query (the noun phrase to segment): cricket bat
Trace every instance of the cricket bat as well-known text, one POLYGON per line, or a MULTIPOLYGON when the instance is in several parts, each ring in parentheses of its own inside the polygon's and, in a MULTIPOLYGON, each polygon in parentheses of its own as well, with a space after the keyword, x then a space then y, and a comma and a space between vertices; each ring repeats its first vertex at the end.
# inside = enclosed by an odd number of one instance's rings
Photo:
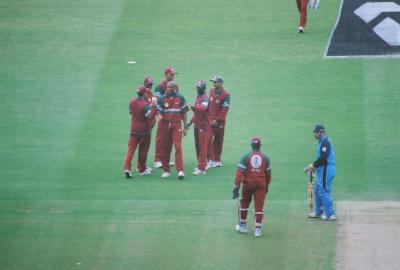
POLYGON ((307 171, 308 181, 307 189, 309 202, 309 209, 311 213, 314 209, 314 180, 315 176, 314 172, 311 171, 307 171))

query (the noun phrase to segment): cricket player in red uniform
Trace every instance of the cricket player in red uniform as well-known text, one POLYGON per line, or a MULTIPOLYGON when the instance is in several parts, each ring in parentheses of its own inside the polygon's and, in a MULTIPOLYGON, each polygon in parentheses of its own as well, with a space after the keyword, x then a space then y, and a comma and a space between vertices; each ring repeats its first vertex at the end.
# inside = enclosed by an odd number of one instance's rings
POLYGON ((265 197, 268 192, 269 185, 271 181, 271 167, 269 158, 265 154, 260 151, 261 146, 261 142, 260 138, 253 138, 251 142, 252 151, 242 157, 238 166, 234 183, 233 196, 233 200, 239 197, 240 184, 243 183, 242 193, 242 197, 240 201, 240 205, 238 213, 240 221, 236 228, 240 233, 247 233, 247 219, 248 209, 254 195, 255 219, 255 237, 261 236, 261 229, 264 211, 263 210, 265 197))
POLYGON ((307 8, 309 0, 296 0, 298 10, 300 14, 299 31, 299 33, 304 33, 305 26, 307 21, 307 8))
POLYGON ((198 96, 197 96, 194 104, 190 106, 194 114, 189 124, 194 124, 194 132, 196 153, 198 164, 197 168, 194 169, 193 174, 194 175, 198 176, 206 173, 207 159, 208 133, 209 133, 210 125, 208 113, 209 99, 206 93, 206 85, 205 81, 198 81, 196 85, 198 96))
POLYGON ((188 107, 184 98, 184 97, 177 93, 177 84, 173 81, 167 82, 167 89, 165 94, 159 98, 157 107, 160 114, 161 114, 161 118, 158 123, 158 127, 160 136, 160 154, 163 170, 162 178, 168 178, 170 175, 170 167, 169 162, 173 144, 175 148, 175 154, 176 168, 178 172, 178 179, 182 180, 185 177, 184 170, 182 148, 181 144, 182 140, 182 136, 186 136, 186 129, 188 128, 186 116, 187 116, 188 107))
MULTIPOLYGON (((167 83, 174 80, 176 74, 178 74, 173 67, 166 67, 164 70, 165 79, 160 82, 156 87, 154 92, 154 96, 158 98, 159 98, 164 95, 165 95, 167 88, 167 83)), ((158 126, 155 139, 155 148, 154 167, 157 168, 162 168, 161 157, 161 152, 160 137, 161 135, 159 129, 160 124, 158 126)), ((172 166, 175 164, 171 161, 170 166, 172 166)), ((179 88, 179 86, 177 86, 177 91, 179 88)))
MULTIPOLYGON (((154 81, 154 80, 152 77, 148 76, 147 75, 144 79, 144 85, 146 89, 144 96, 147 100, 150 106, 152 102, 156 104, 157 98, 153 96, 152 89, 154 81)), ((155 117, 150 120, 149 122, 150 128, 150 134, 156 123, 156 119, 155 117)))
POLYGON ((131 163, 135 150, 139 145, 138 161, 137 166, 138 172, 140 176, 147 175, 151 174, 151 170, 146 167, 147 156, 150 145, 151 139, 149 121, 150 123, 156 114, 156 103, 149 105, 148 101, 145 97, 146 89, 144 86, 139 86, 137 90, 138 98, 130 100, 129 109, 131 116, 131 129, 130 136, 128 144, 128 150, 125 161, 124 170, 125 175, 128 179, 132 177, 131 170, 131 163))
POLYGON ((223 146, 224 138, 224 134, 226 122, 226 119, 230 104, 230 94, 223 86, 224 81, 222 77, 216 76, 211 79, 213 86, 210 90, 209 99, 209 116, 211 127, 209 133, 207 153, 208 162, 207 166, 208 168, 221 167, 222 165, 221 158, 223 146))

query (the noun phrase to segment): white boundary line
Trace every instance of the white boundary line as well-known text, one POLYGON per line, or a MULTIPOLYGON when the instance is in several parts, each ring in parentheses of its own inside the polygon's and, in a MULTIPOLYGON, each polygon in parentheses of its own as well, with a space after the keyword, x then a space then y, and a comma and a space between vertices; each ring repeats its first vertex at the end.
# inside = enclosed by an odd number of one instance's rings
POLYGON ((366 58, 375 59, 379 58, 381 59, 396 58, 400 58, 400 54, 396 54, 390 55, 391 54, 385 55, 359 55, 339 56, 329 56, 327 55, 329 47, 330 47, 331 40, 339 22, 341 16, 344 0, 341 0, 341 2, 338 15, 333 29, 329 37, 327 47, 326 45, 325 51, 323 57, 325 59, 336 59, 334 58, 341 59, 355 59, 366 58))

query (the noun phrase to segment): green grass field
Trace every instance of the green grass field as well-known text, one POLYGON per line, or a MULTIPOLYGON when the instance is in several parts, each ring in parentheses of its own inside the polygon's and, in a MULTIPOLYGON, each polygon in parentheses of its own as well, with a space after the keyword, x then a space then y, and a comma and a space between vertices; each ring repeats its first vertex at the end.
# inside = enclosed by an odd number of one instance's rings
MULTIPOLYGON (((324 123, 335 145, 338 172, 334 187, 334 200, 399 200, 400 186, 397 175, 399 146, 400 64, 398 60, 324 60, 322 56, 338 12, 339 1, 324 1, 319 12, 310 14, 306 35, 296 34, 298 15, 294 1, 184 1, 135 0, 95 1, 5 0, 0 3, 0 126, 0 269, 335 269, 336 227, 334 223, 310 222, 305 216, 307 209, 306 178, 301 170, 314 159, 316 145, 310 129, 317 122, 324 123), (162 181, 158 170, 150 177, 125 180, 122 173, 129 132, 128 102, 145 75, 153 75, 157 81, 162 79, 163 67, 173 65, 180 72, 176 79, 186 100, 192 101, 195 96, 194 82, 217 74, 222 75, 232 96, 223 157, 224 166, 198 178, 189 176, 195 165, 193 130, 184 140, 184 157, 188 178, 182 182, 175 180, 176 172, 168 181, 162 181), (249 150, 249 140, 254 134, 262 137, 264 150, 272 159, 273 179, 267 201, 263 238, 256 239, 251 235, 238 235, 233 229, 236 222, 236 204, 230 199, 236 165, 244 152, 249 150), (128 60, 138 63, 130 66, 128 60)), ((153 144, 148 159, 153 161, 153 144)))

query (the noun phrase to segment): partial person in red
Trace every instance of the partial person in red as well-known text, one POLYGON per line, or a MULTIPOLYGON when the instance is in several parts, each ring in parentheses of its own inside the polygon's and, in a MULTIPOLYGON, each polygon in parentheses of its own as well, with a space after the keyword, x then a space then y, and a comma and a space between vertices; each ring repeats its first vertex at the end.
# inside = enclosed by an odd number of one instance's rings
POLYGON ((251 143, 252 151, 246 154, 242 157, 238 166, 234 183, 233 196, 233 200, 239 197, 240 184, 243 183, 242 196, 238 210, 238 217, 240 220, 236 228, 241 233, 247 233, 247 219, 248 209, 253 197, 254 197, 255 216, 255 237, 261 236, 261 229, 264 212, 264 205, 265 197, 268 191, 271 180, 271 167, 269 158, 260 150, 261 146, 261 139, 256 137, 252 139, 251 143))
POLYGON ((170 175, 170 167, 169 162, 172 149, 172 144, 175 148, 175 153, 176 169, 178 172, 178 179, 182 180, 185 176, 184 171, 182 148, 181 141, 182 143, 182 137, 186 135, 186 129, 188 128, 187 121, 187 115, 188 107, 184 98, 184 97, 177 93, 177 84, 171 80, 167 85, 166 93, 158 99, 158 103, 157 107, 160 114, 161 114, 161 118, 158 123, 158 127, 160 134, 160 154, 163 170, 162 178, 168 178, 170 175))
MULTIPOLYGON (((178 74, 174 68, 172 67, 167 67, 164 69, 164 73, 165 79, 160 82, 156 87, 154 93, 154 95, 157 99, 164 95, 165 95, 167 88, 167 83, 174 80, 176 74, 178 74)), ((160 138, 160 133, 159 128, 157 128, 155 140, 155 146, 154 167, 157 168, 162 168, 161 158, 160 155, 161 151, 160 138)), ((170 166, 174 166, 174 162, 170 162, 170 166)), ((179 86, 177 84, 177 91, 179 90, 179 86)), ((160 119, 159 116, 157 121, 158 123, 160 119)))
POLYGON ((138 98, 130 100, 129 109, 131 116, 131 127, 130 136, 128 144, 128 150, 125 161, 124 170, 125 175, 128 179, 132 177, 131 168, 131 164, 135 150, 139 146, 138 160, 137 165, 138 172, 140 176, 147 175, 151 174, 151 170, 146 167, 147 156, 150 145, 151 139, 149 121, 150 123, 156 114, 156 106, 155 102, 150 105, 145 97, 146 89, 144 86, 139 86, 137 90, 138 98))
MULTIPOLYGON (((154 81, 153 77, 147 76, 144 78, 144 85, 146 89, 144 96, 147 100, 149 104, 149 106, 152 102, 156 104, 157 103, 157 99, 153 94, 152 89, 154 81)), ((155 117, 149 122, 150 128, 150 134, 156 123, 156 118, 155 117)))
POLYGON ((196 153, 198 164, 197 168, 194 169, 193 174, 194 175, 198 176, 206 173, 207 159, 207 155, 208 133, 210 128, 210 124, 208 114, 209 99, 206 93, 206 85, 205 81, 198 81, 196 85, 197 91, 197 95, 194 105, 193 103, 190 107, 194 114, 190 122, 190 126, 193 122, 194 126, 194 133, 196 153))
POLYGON ((298 10, 300 14, 299 29, 299 33, 304 33, 307 20, 307 8, 309 0, 296 0, 298 10))
POLYGON ((210 90, 209 99, 209 116, 211 127, 209 131, 208 146, 207 150, 208 152, 207 156, 208 160, 207 168, 221 167, 222 165, 221 157, 223 148, 225 127, 226 123, 226 119, 230 104, 230 94, 223 86, 224 81, 222 77, 216 76, 211 79, 213 86, 210 90))

